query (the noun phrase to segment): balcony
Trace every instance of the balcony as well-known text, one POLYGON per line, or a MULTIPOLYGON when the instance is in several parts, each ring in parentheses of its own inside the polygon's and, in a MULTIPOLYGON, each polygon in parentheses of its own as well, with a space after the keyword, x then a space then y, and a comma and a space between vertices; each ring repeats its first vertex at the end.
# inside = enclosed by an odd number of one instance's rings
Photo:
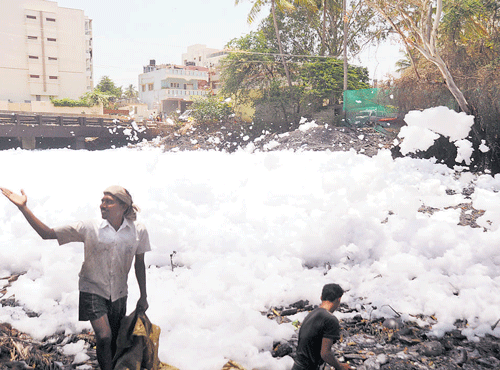
POLYGON ((202 90, 172 89, 167 89, 166 93, 167 97, 175 98, 180 97, 185 98, 183 97, 196 96, 204 96, 206 95, 206 91, 202 90))

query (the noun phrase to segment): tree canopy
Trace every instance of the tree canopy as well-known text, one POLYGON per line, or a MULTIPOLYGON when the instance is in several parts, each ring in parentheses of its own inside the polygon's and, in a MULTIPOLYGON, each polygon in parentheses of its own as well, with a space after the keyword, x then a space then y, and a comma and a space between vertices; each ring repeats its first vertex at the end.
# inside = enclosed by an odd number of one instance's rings
POLYGON ((122 87, 120 86, 121 87, 116 86, 113 80, 108 76, 103 76, 95 88, 95 90, 97 90, 105 94, 115 98, 121 98, 123 93, 122 92, 122 87))
POLYGON ((130 84, 125 91, 123 95, 127 98, 130 99, 139 97, 138 96, 138 92, 133 84, 130 84))
MULTIPOLYGON (((250 104, 254 106, 265 105, 278 112, 282 120, 298 123, 301 115, 312 109, 317 109, 327 104, 337 104, 342 100, 343 86, 343 62, 333 57, 322 57, 302 55, 300 58, 290 57, 289 65, 294 83, 292 87, 286 85, 286 79, 280 60, 273 34, 261 29, 231 41, 228 45, 228 49, 236 51, 230 53, 222 62, 222 78, 223 82, 222 95, 235 97, 235 104, 250 104)), ((348 78, 350 89, 368 88, 368 72, 366 68, 349 66, 348 78)))

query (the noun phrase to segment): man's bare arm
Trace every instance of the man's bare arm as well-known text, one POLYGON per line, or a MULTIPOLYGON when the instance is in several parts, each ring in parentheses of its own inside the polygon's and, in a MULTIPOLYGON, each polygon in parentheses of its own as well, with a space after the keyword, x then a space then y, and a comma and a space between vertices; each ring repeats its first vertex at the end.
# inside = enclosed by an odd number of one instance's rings
POLYGON ((333 353, 331 349, 331 348, 333 344, 333 340, 328 338, 323 338, 322 341, 321 352, 320 352, 322 360, 324 361, 330 365, 331 365, 337 370, 350 370, 351 368, 348 364, 342 363, 339 362, 333 353))
POLYGON ((140 291, 140 297, 135 310, 144 312, 148 309, 149 305, 147 301, 146 282, 146 271, 144 259, 144 253, 135 255, 135 262, 134 264, 135 272, 139 287, 140 291))
POLYGON ((46 225, 35 216, 27 206, 27 197, 23 190, 21 190, 21 195, 14 193, 8 189, 4 188, 0 188, 2 194, 6 196, 13 204, 17 206, 28 222, 37 233, 44 239, 56 239, 57 237, 54 230, 46 225))

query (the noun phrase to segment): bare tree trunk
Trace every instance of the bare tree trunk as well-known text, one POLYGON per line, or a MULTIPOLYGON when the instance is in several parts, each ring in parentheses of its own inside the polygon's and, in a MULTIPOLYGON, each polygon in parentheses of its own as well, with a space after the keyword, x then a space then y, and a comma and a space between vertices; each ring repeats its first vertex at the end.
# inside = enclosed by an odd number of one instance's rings
POLYGON ((275 31, 278 43, 278 44, 280 55, 285 72, 287 80, 289 87, 292 87, 292 84, 290 75, 287 64, 284 58, 284 54, 283 53, 281 40, 280 38, 278 26, 276 18, 275 7, 275 0, 271 0, 271 6, 274 24, 275 31))
POLYGON ((322 46, 320 55, 323 56, 325 55, 326 49, 326 10, 327 0, 324 0, 323 5, 323 15, 322 34, 322 46))
POLYGON ((386 3, 378 4, 377 1, 368 0, 368 4, 385 18, 406 43, 407 42, 417 49, 424 57, 436 65, 444 79, 449 90, 454 97, 461 109, 461 110, 470 115, 471 110, 463 94, 455 83, 452 75, 436 47, 438 35, 438 29, 441 18, 442 10, 442 0, 436 0, 436 8, 433 9, 431 1, 422 1, 421 6, 420 17, 416 17, 398 4, 392 8, 392 14, 390 14, 392 2, 390 4, 386 3), (399 18, 397 22, 392 17, 399 18), (420 18, 420 25, 417 23, 420 18), (407 36, 406 31, 411 37, 407 36), (400 26, 400 22, 404 25, 400 26))
POLYGON ((434 10, 432 6, 429 5, 427 21, 421 24, 420 32, 417 31, 422 41, 422 46, 418 45, 416 46, 426 58, 437 66, 446 82, 448 88, 456 100, 460 107, 465 113, 470 114, 471 112, 470 108, 461 90, 457 87, 451 74, 446 64, 441 57, 436 47, 438 35, 438 29, 441 18, 442 10, 442 0, 436 0, 436 9, 434 10), (434 21, 433 18, 433 13, 435 12, 434 21))
POLYGON ((468 114, 472 113, 471 112, 470 108, 462 92, 455 83, 455 82, 446 64, 438 54, 433 56, 424 51, 420 50, 423 55, 430 61, 436 65, 444 79, 449 90, 459 105, 461 110, 468 114))

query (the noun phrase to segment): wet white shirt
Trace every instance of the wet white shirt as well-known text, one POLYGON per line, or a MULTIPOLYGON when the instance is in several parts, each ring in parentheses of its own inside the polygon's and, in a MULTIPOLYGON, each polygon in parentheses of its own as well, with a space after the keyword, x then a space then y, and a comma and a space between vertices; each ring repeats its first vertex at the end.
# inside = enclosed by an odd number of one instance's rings
POLYGON ((60 246, 70 242, 84 242, 84 261, 79 276, 79 291, 96 294, 104 298, 114 301, 127 295, 128 291, 127 280, 134 256, 151 250, 148 233, 143 224, 125 219, 117 232, 107 220, 100 221, 96 220, 82 221, 68 225, 54 228, 60 246))

